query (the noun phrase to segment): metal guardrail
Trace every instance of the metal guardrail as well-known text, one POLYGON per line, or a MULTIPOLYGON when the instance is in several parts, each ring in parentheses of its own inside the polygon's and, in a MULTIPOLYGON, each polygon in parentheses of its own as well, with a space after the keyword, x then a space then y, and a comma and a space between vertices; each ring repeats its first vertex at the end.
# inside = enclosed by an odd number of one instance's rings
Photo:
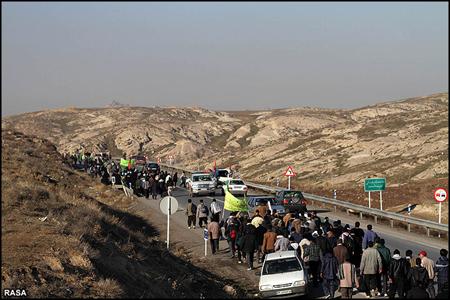
MULTIPOLYGON (((448 224, 440 224, 436 222, 421 219, 413 217, 405 216, 400 214, 387 211, 383 211, 375 208, 369 208, 364 206, 330 198, 315 195, 307 193, 303 193, 305 198, 331 205, 336 206, 342 207, 346 209, 355 211, 360 213, 360 217, 362 218, 362 214, 371 215, 378 218, 383 218, 391 220, 391 227, 393 227, 393 221, 397 221, 409 224, 408 225, 408 229, 410 232, 410 224, 425 227, 429 236, 429 229, 436 230, 440 232, 448 232, 448 224)), ((250 187, 272 192, 281 191, 286 189, 247 182, 246 181, 246 185, 250 187)), ((377 219, 374 220, 377 222, 377 219)))
MULTIPOLYGON (((425 228, 429 237, 430 235, 430 230, 434 230, 440 232, 448 233, 448 224, 440 224, 436 222, 425 220, 396 213, 387 211, 383 211, 375 208, 369 208, 364 206, 343 201, 307 193, 302 194, 308 199, 321 202, 325 204, 334 206, 336 211, 338 206, 346 209, 348 214, 350 210, 360 213, 359 214, 362 220, 363 214, 373 216, 376 224, 379 218, 390 219, 390 226, 394 227, 394 221, 406 223, 409 231, 411 231, 411 224, 425 228)), ((275 193, 275 192, 287 189, 254 183, 245 181, 247 186, 252 187, 252 188, 275 193)), ((192 171, 185 170, 177 166, 169 166, 161 164, 160 165, 165 168, 179 171, 183 171, 187 174, 191 174, 192 171)))

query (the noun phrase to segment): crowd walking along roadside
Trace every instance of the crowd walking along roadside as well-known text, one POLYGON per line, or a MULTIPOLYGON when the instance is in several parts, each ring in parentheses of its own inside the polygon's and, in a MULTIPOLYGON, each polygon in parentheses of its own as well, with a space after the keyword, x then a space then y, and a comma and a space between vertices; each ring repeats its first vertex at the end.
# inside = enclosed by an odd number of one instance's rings
MULTIPOLYGON (((441 249, 439 257, 430 258, 426 250, 415 253, 409 249, 390 249, 386 247, 387 241, 380 232, 369 223, 364 231, 357 220, 353 228, 348 224, 343 225, 339 219, 333 222, 327 216, 322 219, 312 212, 287 211, 283 218, 276 211, 259 206, 251 212, 248 206, 246 198, 237 198, 225 189, 225 199, 223 207, 214 198, 209 206, 203 199, 198 199, 198 207, 190 197, 183 212, 186 217, 187 230, 196 228, 197 218, 203 231, 206 257, 210 245, 213 260, 220 256, 229 255, 229 259, 239 264, 245 263, 247 270, 251 271, 262 265, 268 253, 294 250, 303 263, 308 273, 309 286, 321 288, 327 298, 334 298, 339 291, 342 298, 352 298, 357 292, 369 298, 379 297, 400 298, 419 296, 430 298, 448 297, 448 249, 441 249), (222 228, 229 252, 220 251, 222 228), (224 211, 229 211, 229 216, 224 220, 224 211)), ((160 200, 160 208, 168 216, 167 247, 169 247, 170 215, 176 212, 178 204, 173 195, 177 188, 183 185, 183 172, 179 179, 177 174, 159 170, 151 171, 145 168, 138 170, 125 155, 120 164, 107 160, 93 160, 84 155, 83 169, 91 175, 93 179, 100 178, 101 183, 113 185, 122 182, 129 192, 147 201, 160 200)))

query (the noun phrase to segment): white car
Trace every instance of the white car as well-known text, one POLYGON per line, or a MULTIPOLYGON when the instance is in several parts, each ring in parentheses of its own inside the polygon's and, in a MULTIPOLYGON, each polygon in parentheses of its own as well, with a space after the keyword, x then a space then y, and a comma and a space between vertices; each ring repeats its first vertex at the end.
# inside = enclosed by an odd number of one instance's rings
POLYGON ((292 250, 269 253, 265 259, 262 267, 259 285, 260 296, 263 298, 272 297, 293 297, 307 294, 307 290, 308 274, 301 259, 298 258, 296 251, 292 250))
POLYGON ((228 190, 231 194, 236 195, 247 195, 248 188, 241 179, 231 179, 228 181, 226 181, 222 187, 222 195, 226 194, 225 193, 224 189, 227 187, 226 182, 230 182, 228 184, 228 190))
POLYGON ((201 194, 208 194, 214 196, 215 194, 215 183, 211 175, 206 173, 194 173, 188 181, 188 185, 189 195, 190 197, 194 197, 201 194))

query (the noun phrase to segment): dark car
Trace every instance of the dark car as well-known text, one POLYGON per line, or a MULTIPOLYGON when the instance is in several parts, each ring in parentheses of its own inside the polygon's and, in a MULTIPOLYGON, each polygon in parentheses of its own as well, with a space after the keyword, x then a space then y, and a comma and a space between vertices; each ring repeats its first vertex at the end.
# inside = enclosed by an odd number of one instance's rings
POLYGON ((147 157, 142 155, 134 155, 136 156, 131 156, 131 160, 135 160, 136 165, 137 164, 141 164, 145 165, 147 160, 147 157))
POLYGON ((149 162, 147 166, 150 171, 155 173, 160 171, 160 167, 158 163, 154 162, 149 162))
POLYGON ((281 190, 283 191, 278 191, 276 194, 276 199, 278 203, 279 203, 291 211, 299 210, 299 212, 303 214, 305 212, 307 212, 306 205, 306 201, 301 191, 285 190, 281 190))

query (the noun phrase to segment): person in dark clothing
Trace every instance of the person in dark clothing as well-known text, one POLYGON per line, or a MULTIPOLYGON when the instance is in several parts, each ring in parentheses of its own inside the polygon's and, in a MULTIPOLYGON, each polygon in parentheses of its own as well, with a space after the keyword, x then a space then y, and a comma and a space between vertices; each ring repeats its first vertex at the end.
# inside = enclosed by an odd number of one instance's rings
POLYGON ((400 256, 400 251, 396 248, 393 253, 392 259, 389 268, 388 273, 389 279, 391 283, 389 291, 389 298, 391 299, 395 298, 396 292, 400 298, 405 298, 406 295, 405 290, 405 281, 407 277, 407 273, 406 260, 400 256))
POLYGON ((438 293, 440 293, 443 289, 445 283, 448 283, 448 259, 447 254, 448 256, 448 251, 445 249, 441 249, 440 252, 440 256, 436 262, 435 265, 434 269, 435 273, 437 276, 438 289, 438 293))
POLYGON ((428 272, 425 268, 421 266, 421 259, 419 256, 416 260, 416 267, 411 268, 410 285, 412 288, 407 292, 406 299, 429 299, 429 296, 426 290, 428 286, 429 280, 428 272))
POLYGON ((156 199, 157 197, 157 183, 154 177, 154 175, 152 175, 151 177, 150 175, 149 183, 150 187, 149 190, 150 190, 152 195, 152 199, 156 199))
POLYGON ((261 225, 256 228, 256 233, 257 251, 257 255, 258 263, 262 263, 263 262, 262 260, 263 256, 261 250, 261 249, 263 242, 265 232, 267 231, 265 227, 261 225))
POLYGON ((242 237, 242 241, 241 245, 242 247, 242 251, 246 253, 246 257, 248 264, 248 269, 246 270, 252 270, 253 268, 253 262, 254 252, 257 248, 256 231, 256 230, 255 226, 251 224, 249 220, 244 229, 244 236, 242 237))
POLYGON ((319 246, 322 251, 322 253, 331 252, 332 250, 331 245, 329 241, 326 237, 323 236, 323 233, 321 229, 320 228, 317 230, 317 234, 316 241, 317 245, 319 246))
POLYGON ((338 270, 338 262, 335 256, 331 252, 327 252, 323 257, 321 268, 321 274, 320 274, 323 279, 322 287, 325 295, 328 295, 328 298, 334 298, 334 294, 338 287, 337 282, 338 276, 337 278, 338 270))
POLYGON ((411 281, 410 284, 411 287, 416 287, 418 286, 426 290, 430 281, 429 278, 428 272, 425 268, 421 266, 421 258, 417 256, 416 261, 416 266, 412 268, 411 269, 411 275, 407 277, 409 277, 411 281))
POLYGON ((303 237, 300 233, 296 232, 295 228, 293 227, 292 226, 291 231, 289 238, 292 238, 292 241, 296 243, 299 243, 303 238, 303 237))
POLYGON ((364 230, 360 228, 360 222, 356 221, 358 222, 355 222, 355 227, 350 230, 352 238, 353 236, 354 244, 354 251, 353 260, 352 262, 356 267, 358 270, 360 264, 363 250, 363 246, 362 244, 364 236, 364 230))
POLYGON ((178 174, 176 171, 173 176, 173 187, 176 187, 177 186, 178 178, 178 174))

